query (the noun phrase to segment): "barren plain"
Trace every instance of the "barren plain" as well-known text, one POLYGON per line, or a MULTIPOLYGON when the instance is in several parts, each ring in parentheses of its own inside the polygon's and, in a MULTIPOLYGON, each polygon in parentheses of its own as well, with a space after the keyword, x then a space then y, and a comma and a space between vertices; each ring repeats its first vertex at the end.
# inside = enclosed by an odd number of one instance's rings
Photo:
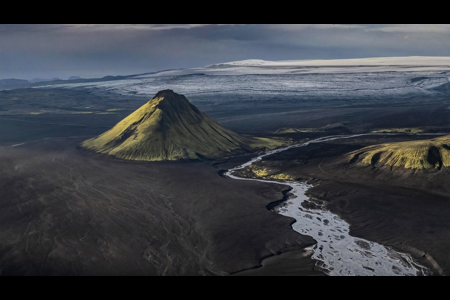
MULTIPOLYGON (((116 93, 108 89, 80 87, 73 88, 56 87, 19 89, 0 92, 0 266, 3 275, 241 275, 246 276, 325 275, 316 269, 310 252, 303 250, 315 244, 315 239, 292 230, 293 219, 278 214, 269 208, 284 199, 289 188, 282 183, 267 183, 235 180, 223 176, 223 172, 258 155, 251 151, 235 151, 222 158, 163 162, 126 161, 82 149, 80 143, 108 130, 151 98, 143 93, 116 93)), ((331 98, 297 94, 258 91, 241 91, 222 93, 211 91, 186 95, 202 111, 226 128, 242 135, 278 138, 293 143, 324 136, 385 130, 389 132, 408 127, 398 135, 382 134, 315 144, 270 156, 254 165, 259 168, 265 168, 267 175, 287 174, 293 178, 314 184, 307 194, 350 223, 351 234, 409 253, 419 262, 431 269, 434 275, 449 275, 450 206, 449 173, 447 168, 418 171, 350 163, 346 155, 367 146, 391 142, 427 139, 450 132, 450 102, 447 91, 386 95, 331 98)), ((186 75, 185 81, 206 80, 206 75, 186 75)), ((248 170, 240 175, 251 177, 258 176, 248 170)), ((425 78, 410 82, 416 87, 425 78)))

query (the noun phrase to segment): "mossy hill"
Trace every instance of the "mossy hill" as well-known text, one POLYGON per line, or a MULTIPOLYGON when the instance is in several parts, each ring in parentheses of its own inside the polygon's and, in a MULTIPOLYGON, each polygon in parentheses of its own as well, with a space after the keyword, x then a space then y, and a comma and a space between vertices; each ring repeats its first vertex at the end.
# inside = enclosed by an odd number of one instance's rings
POLYGON ((450 167, 450 135, 436 138, 423 140, 381 144, 369 146, 349 153, 350 162, 360 162, 364 164, 370 164, 377 167, 385 165, 393 167, 400 167, 408 169, 428 169, 433 168, 440 169, 443 167, 450 167))
POLYGON ((188 101, 186 97, 169 90, 164 90, 157 93, 155 97, 124 119, 111 129, 97 137, 84 141, 82 147, 101 153, 128 160, 153 161, 210 158, 220 157, 236 149, 250 150, 255 147, 275 148, 284 144, 280 141, 269 139, 244 137, 223 127, 211 119, 188 101))

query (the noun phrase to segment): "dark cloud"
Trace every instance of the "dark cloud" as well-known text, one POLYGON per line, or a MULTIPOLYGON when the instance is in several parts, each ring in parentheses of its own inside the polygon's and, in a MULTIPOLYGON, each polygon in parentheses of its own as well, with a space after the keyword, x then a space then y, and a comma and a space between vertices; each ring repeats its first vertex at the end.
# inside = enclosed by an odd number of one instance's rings
POLYGON ((323 59, 382 56, 404 56, 419 55, 448 56, 450 47, 450 26, 445 24, 420 25, 384 24, 380 25, 354 24, 229 24, 222 25, 214 24, 205 25, 197 24, 44 24, 0 24, 0 78, 67 77, 74 75, 85 77, 100 77, 106 75, 141 73, 173 68, 197 67, 222 62, 254 58, 270 60, 297 59, 323 59))

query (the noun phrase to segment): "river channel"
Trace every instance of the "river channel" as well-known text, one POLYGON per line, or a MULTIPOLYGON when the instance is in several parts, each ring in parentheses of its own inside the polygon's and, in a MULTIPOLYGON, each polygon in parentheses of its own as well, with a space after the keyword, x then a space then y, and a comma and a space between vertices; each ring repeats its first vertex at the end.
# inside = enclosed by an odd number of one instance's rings
POLYGON ((243 178, 233 175, 234 171, 242 169, 267 156, 297 147, 303 147, 315 143, 360 136, 365 134, 357 134, 355 135, 344 135, 325 137, 312 140, 306 142, 272 150, 258 156, 243 164, 228 170, 224 175, 237 180, 249 180, 287 185, 291 187, 288 200, 277 206, 274 210, 283 215, 295 218, 296 222, 292 224, 293 229, 301 234, 310 236, 318 242, 313 247, 306 249, 313 252, 311 258, 315 260, 318 269, 331 276, 421 276, 431 274, 427 268, 416 263, 409 254, 398 252, 393 249, 371 241, 351 236, 349 232, 349 224, 337 215, 330 212, 323 207, 316 209, 305 208, 301 202, 310 201, 305 194, 306 190, 313 186, 305 182, 287 181, 276 181, 248 178, 243 178))

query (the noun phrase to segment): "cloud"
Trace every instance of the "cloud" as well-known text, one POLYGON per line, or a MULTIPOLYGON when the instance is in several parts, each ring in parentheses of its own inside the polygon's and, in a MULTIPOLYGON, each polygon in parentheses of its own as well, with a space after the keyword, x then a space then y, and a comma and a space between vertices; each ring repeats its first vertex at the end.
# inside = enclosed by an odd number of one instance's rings
POLYGON ((174 29, 187 29, 205 26, 206 24, 68 24, 71 28, 76 30, 93 31, 99 30, 100 31, 133 31, 137 30, 144 31, 169 30, 174 29))
POLYGON ((48 33, 54 31, 65 29, 72 27, 71 25, 65 24, 0 24, 0 35, 10 34, 31 33, 44 32, 48 33))
POLYGON ((308 30, 348 30, 348 29, 352 30, 361 28, 365 28, 365 26, 364 25, 352 24, 270 24, 266 27, 274 28, 273 29, 289 31, 308 30))
MULTIPOLYGON (((450 26, 445 24, 276 24, 0 24, 0 78, 30 76, 31 72, 63 72, 69 75, 98 74, 131 74, 135 72, 149 72, 172 68, 196 67, 228 61, 256 58, 270 60, 347 58, 357 57, 430 55, 441 56, 448 55, 450 26)), ((64 75, 51 74, 60 77, 64 75)))
POLYGON ((395 33, 407 33, 412 34, 433 33, 437 33, 450 34, 450 24, 395 24, 391 25, 380 25, 372 27, 365 29, 369 32, 372 31, 376 32, 395 33))

